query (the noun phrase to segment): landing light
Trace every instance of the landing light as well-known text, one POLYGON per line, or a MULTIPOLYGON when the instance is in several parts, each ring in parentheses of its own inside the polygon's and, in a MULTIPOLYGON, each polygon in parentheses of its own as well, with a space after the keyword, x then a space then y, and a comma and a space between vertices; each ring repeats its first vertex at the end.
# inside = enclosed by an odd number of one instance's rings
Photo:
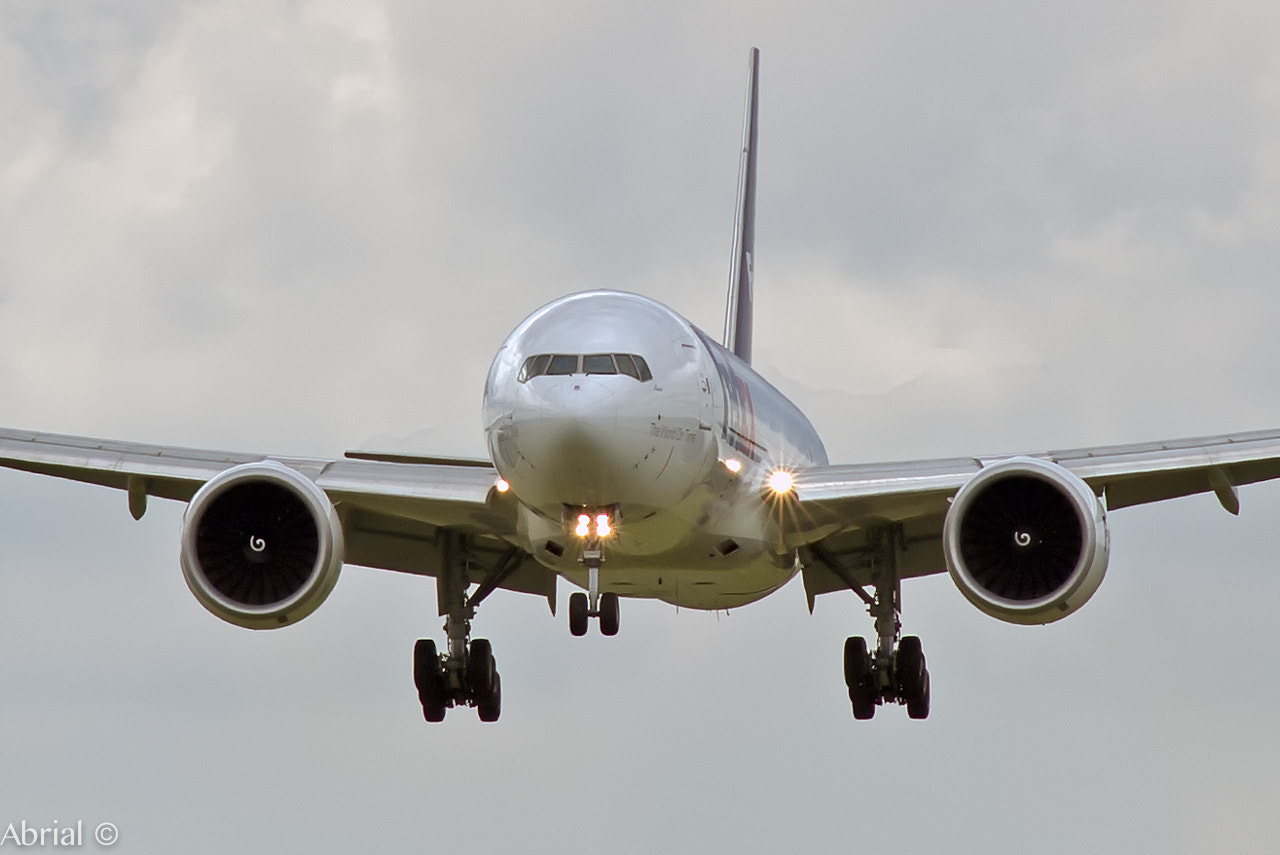
POLYGON ((504 493, 509 492, 510 486, 509 482, 502 478, 498 478, 495 483, 495 489, 500 493, 504 493))
POLYGON ((784 470, 777 470, 770 475, 768 482, 769 487, 775 494, 784 494, 790 492, 793 487, 793 479, 791 474, 784 470))
POLYGON ((588 513, 581 513, 576 516, 576 524, 573 530, 577 537, 585 539, 593 535, 597 538, 608 538, 613 532, 612 521, 609 513, 597 513, 593 516, 588 513))
POLYGON ((741 471, 742 465, 741 461, 733 458, 728 458, 723 460, 723 464, 728 471, 735 474, 739 473, 741 471))

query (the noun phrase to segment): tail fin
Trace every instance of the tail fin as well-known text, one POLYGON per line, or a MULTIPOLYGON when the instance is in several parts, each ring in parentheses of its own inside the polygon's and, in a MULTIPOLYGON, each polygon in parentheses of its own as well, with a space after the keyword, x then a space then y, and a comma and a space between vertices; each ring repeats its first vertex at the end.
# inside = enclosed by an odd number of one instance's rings
POLYGON ((754 235, 758 99, 757 86, 759 66, 759 50, 753 47, 750 52, 742 149, 739 170, 738 196, 723 345, 749 365, 752 356, 754 235))

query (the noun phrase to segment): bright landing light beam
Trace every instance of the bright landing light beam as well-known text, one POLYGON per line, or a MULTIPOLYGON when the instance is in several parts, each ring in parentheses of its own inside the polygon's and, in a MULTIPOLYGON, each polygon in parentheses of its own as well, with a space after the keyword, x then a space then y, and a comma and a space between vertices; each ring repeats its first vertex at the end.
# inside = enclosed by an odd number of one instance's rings
POLYGON ((599 513, 593 519, 590 514, 582 513, 577 516, 574 531, 577 537, 585 539, 591 535, 593 523, 595 535, 600 538, 608 538, 612 533, 612 523, 609 513, 599 513))
POLYGON ((781 495, 786 494, 792 491, 794 485, 791 473, 781 469, 775 471, 769 476, 768 485, 771 491, 776 494, 781 495))

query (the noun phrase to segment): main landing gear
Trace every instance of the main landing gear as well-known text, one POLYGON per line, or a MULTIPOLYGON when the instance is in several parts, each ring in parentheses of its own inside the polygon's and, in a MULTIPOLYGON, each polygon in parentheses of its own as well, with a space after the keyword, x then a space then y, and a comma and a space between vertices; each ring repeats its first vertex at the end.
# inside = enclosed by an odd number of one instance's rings
POLYGON ((877 644, 874 652, 869 652, 866 640, 860 636, 847 638, 844 646, 843 669, 854 719, 865 720, 873 718, 877 705, 888 703, 904 704, 911 719, 926 719, 930 711, 930 679, 920 639, 914 636, 899 637, 901 625, 899 620, 901 589, 896 570, 897 533, 882 532, 878 546, 881 557, 872 576, 874 597, 857 584, 850 587, 866 602, 875 622, 877 644))
POLYGON ((588 592, 574 592, 569 599, 569 625, 571 634, 579 637, 587 634, 589 617, 599 617, 601 633, 606 636, 616 636, 620 625, 620 614, 619 595, 614 592, 599 593, 599 571, 604 559, 599 544, 595 543, 586 547, 580 560, 588 569, 588 592))
POLYGON ((435 641, 422 638, 415 643, 413 668, 415 681, 425 720, 429 722, 442 722, 448 707, 467 705, 476 707, 481 721, 493 722, 498 720, 501 710, 501 683, 489 640, 477 639, 470 642, 459 669, 457 658, 438 655, 435 641))
POLYGON ((906 636, 898 643, 896 651, 885 657, 878 648, 875 656, 869 655, 865 639, 861 637, 846 638, 844 653, 844 673, 854 719, 867 720, 874 716, 876 705, 883 703, 901 703, 906 705, 908 716, 913 719, 926 719, 930 710, 930 680, 919 638, 914 636, 906 636))
POLYGON ((491 645, 487 639, 470 639, 470 624, 479 602, 516 568, 525 556, 514 549, 502 556, 470 599, 466 594, 469 582, 464 539, 455 532, 441 531, 441 570, 437 578, 437 595, 440 613, 446 617, 447 648, 444 654, 439 653, 434 640, 421 639, 416 642, 413 657, 413 675, 425 719, 429 722, 442 722, 449 707, 471 706, 476 708, 481 722, 498 721, 501 710, 501 683, 491 645))

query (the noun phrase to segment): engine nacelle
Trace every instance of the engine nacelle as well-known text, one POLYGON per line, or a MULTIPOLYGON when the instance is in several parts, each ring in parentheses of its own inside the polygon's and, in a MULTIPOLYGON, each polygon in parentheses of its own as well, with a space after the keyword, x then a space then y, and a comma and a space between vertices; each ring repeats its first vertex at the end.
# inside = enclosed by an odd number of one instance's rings
POLYGON ((196 493, 185 512, 181 542, 181 564, 187 584, 200 603, 218 618, 252 630, 281 627, 310 615, 334 588, 343 562, 344 549, 341 526, 331 502, 315 483, 298 471, 271 460, 232 467, 213 478, 196 493))
POLYGON ((963 594, 984 613, 1014 624, 1047 624, 1069 615, 1086 602, 1102 583, 1109 557, 1109 534, 1103 505, 1081 478, 1051 462, 1030 458, 1013 458, 985 467, 959 490, 946 517, 943 534, 945 558, 951 576, 963 594))

